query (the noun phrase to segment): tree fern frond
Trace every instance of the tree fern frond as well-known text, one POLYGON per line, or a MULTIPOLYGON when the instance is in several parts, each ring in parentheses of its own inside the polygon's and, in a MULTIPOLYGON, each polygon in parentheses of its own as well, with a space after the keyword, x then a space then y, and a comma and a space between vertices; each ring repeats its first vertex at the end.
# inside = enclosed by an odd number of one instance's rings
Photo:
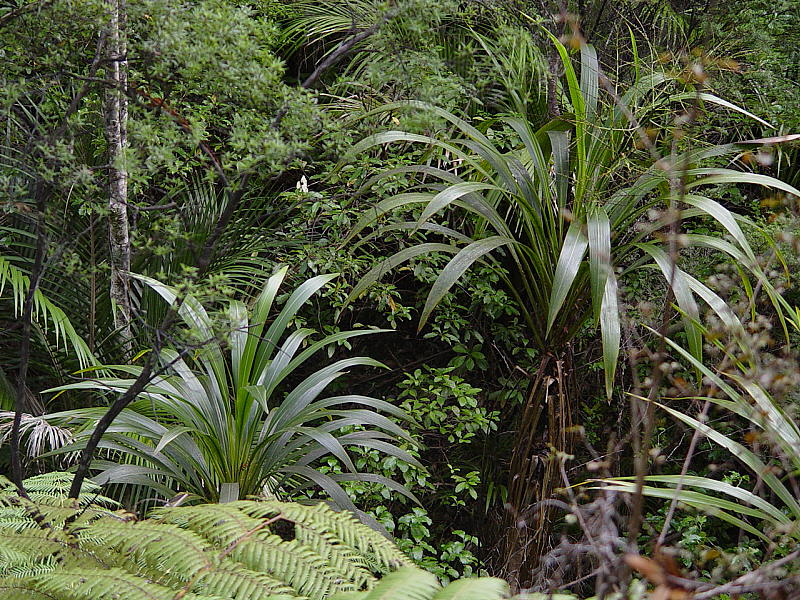
POLYGON ((281 577, 301 595, 315 597, 326 597, 332 592, 348 588, 347 581, 326 563, 322 557, 307 547, 294 540, 287 542, 277 535, 260 532, 238 544, 230 556, 252 570, 267 572, 276 577, 281 577))
POLYGON ((105 517, 114 518, 122 521, 129 520, 133 517, 128 513, 115 513, 100 507, 87 506, 76 512, 75 506, 51 506, 41 503, 37 503, 21 498, 16 504, 10 504, 6 506, 0 506, 0 530, 7 529, 18 531, 29 528, 45 528, 62 527, 68 521, 71 525, 71 529, 88 525, 94 520, 105 517))
POLYGON ((230 566, 226 564, 217 568, 200 579, 195 587, 198 592, 217 594, 233 600, 280 600, 297 598, 291 587, 287 586, 277 579, 266 574, 244 568, 237 565, 230 566))
POLYGON ((241 509, 247 514, 265 519, 280 513, 288 520, 294 522, 295 526, 307 530, 306 537, 313 534, 334 536, 339 543, 350 547, 367 558, 384 572, 403 566, 409 566, 413 564, 399 549, 386 538, 376 531, 362 529, 351 513, 335 511, 327 505, 321 503, 314 506, 306 506, 296 503, 262 502, 260 503, 240 503, 241 509))
MULTIPOLYGON (((32 477, 25 480, 26 491, 31 500, 37 503, 53 506, 70 506, 73 501, 68 496, 73 474, 63 472, 51 472, 32 477)), ((87 506, 91 504, 109 507, 118 507, 119 503, 112 499, 104 496, 100 492, 102 488, 93 482, 85 481, 82 486, 78 501, 81 506, 87 506)), ((16 498, 15 493, 16 488, 11 482, 4 478, 0 482, 0 505, 4 498, 16 498)))
POLYGON ((507 597, 509 591, 509 587, 507 583, 501 579, 485 577, 483 578, 468 578, 452 582, 433 596, 432 600, 500 600, 507 597))
POLYGON ((59 530, 49 530, 27 529, 19 532, 5 531, 1 534, 13 539, 14 549, 37 560, 42 560, 49 556, 58 556, 62 565, 81 565, 93 568, 108 566, 96 556, 83 549, 76 547, 69 535, 59 530))
POLYGON ((23 579, 11 579, 0 582, 0 600, 52 600, 56 597, 47 593, 29 588, 33 584, 23 579))
POLYGON ((187 581, 202 571, 210 570, 214 565, 214 548, 193 532, 172 525, 144 520, 137 523, 113 522, 103 520, 81 530, 77 536, 80 541, 88 541, 85 545, 100 552, 104 549, 116 551, 157 572, 162 572, 165 578, 187 581))
POLYGON ((4 574, 14 577, 21 578, 28 578, 54 571, 58 566, 58 560, 53 556, 49 556, 39 560, 30 560, 26 562, 15 562, 4 574))
MULTIPOLYGON (((502 580, 471 579, 441 590, 434 575, 410 566, 410 561, 387 539, 355 519, 350 512, 336 512, 328 506, 268 501, 249 501, 157 509, 152 517, 136 522, 131 514, 87 503, 70 502, 64 496, 69 474, 55 473, 26 480, 26 486, 50 502, 46 505, 17 497, 15 490, 0 479, 0 600, 23 598, 57 600, 322 600, 330 598, 413 600, 460 600, 501 598, 506 588, 502 580), (375 576, 387 572, 381 581, 375 576)), ((88 483, 83 493, 97 492, 98 486, 88 483)))
POLYGON ((171 523, 191 530, 204 537, 211 543, 226 546, 251 531, 262 523, 261 519, 248 516, 236 507, 234 502, 225 504, 213 504, 193 506, 157 508, 153 511, 151 518, 167 523, 171 523))
MULTIPOLYGON (((101 570, 88 570, 82 569, 57 571, 31 578, 32 586, 35 590, 51 594, 57 598, 67 600, 82 600, 90 598, 97 600, 166 600, 176 597, 175 590, 149 581, 118 568, 101 570)), ((183 596, 183 600, 224 600, 225 596, 204 596, 188 593, 183 596)))
MULTIPOLYGON (((365 587, 371 587, 375 579, 370 570, 371 565, 367 559, 351 547, 344 544, 332 534, 325 532, 318 532, 302 527, 295 527, 295 533, 296 539, 316 552, 336 571, 340 573, 354 584, 355 589, 361 589, 365 587)), ((380 572, 380 565, 373 569, 380 572)))
MULTIPOLYGON (((161 520, 187 528, 204 537, 214 544, 226 547, 245 536, 251 536, 247 543, 265 544, 269 545, 276 542, 275 536, 263 531, 253 534, 262 523, 263 519, 247 516, 232 503, 220 504, 161 509, 154 511, 154 515, 161 520)), ((368 560, 354 549, 341 543, 337 537, 326 531, 315 531, 299 526, 295 522, 294 533, 298 548, 305 547, 337 574, 336 578, 351 585, 356 589, 361 589, 375 579, 367 568, 368 560)), ((271 571, 266 564, 257 564, 256 554, 262 553, 262 561, 269 549, 252 547, 248 551, 253 562, 249 564, 249 568, 271 571)))
POLYGON ((58 564, 56 558, 52 555, 43 557, 37 556, 35 552, 29 552, 23 551, 18 547, 12 538, 1 537, 0 540, 0 575, 21 578, 28 577, 54 569, 58 564))

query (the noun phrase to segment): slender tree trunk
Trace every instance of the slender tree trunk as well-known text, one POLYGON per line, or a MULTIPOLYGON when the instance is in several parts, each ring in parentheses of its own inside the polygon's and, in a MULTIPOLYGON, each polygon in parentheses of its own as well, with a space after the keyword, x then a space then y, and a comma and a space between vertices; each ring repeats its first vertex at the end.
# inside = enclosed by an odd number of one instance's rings
POLYGON ((128 272, 130 268, 131 254, 128 213, 128 174, 124 163, 127 144, 127 124, 128 112, 127 97, 124 91, 127 87, 127 49, 125 33, 126 17, 125 0, 107 0, 110 14, 108 35, 106 77, 115 84, 106 90, 104 99, 105 133, 108 149, 109 176, 108 181, 109 234, 111 274, 110 295, 115 308, 114 316, 115 324, 126 352, 131 350, 131 308, 128 272))
POLYGON ((506 518, 503 574, 515 590, 529 588, 533 584, 532 576, 541 556, 546 552, 552 531, 553 509, 546 503, 556 488, 561 487, 558 461, 551 458, 554 453, 561 452, 570 453, 574 444, 573 436, 570 432, 572 425, 572 396, 568 388, 569 360, 562 356, 547 355, 543 357, 531 385, 516 436, 509 474, 509 489, 506 518))

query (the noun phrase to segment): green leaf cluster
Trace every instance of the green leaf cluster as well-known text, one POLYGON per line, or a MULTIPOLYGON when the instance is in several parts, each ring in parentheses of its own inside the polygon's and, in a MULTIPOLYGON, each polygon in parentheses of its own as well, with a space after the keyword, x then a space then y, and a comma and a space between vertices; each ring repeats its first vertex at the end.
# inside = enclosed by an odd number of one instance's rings
POLYGON ((410 566, 409 560, 389 541, 345 513, 339 513, 324 504, 306 505, 291 503, 241 501, 227 504, 159 508, 145 521, 85 499, 97 488, 91 484, 85 489, 81 506, 66 498, 68 474, 53 473, 25 483, 36 494, 36 502, 17 496, 7 479, 0 482, 5 487, 0 493, 0 558, 0 598, 54 598, 66 600, 165 600, 179 598, 202 600, 272 600, 340 598, 415 600, 465 598, 486 600, 506 598, 508 587, 501 579, 466 579, 442 588, 433 575, 410 566))

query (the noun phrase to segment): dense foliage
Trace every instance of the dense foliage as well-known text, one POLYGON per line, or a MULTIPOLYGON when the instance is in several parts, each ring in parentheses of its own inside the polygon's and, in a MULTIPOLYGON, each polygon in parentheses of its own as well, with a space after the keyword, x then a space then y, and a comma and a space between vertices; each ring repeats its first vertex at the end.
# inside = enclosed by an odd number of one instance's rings
POLYGON ((522 591, 638 598, 793 598, 800 586, 800 431, 798 427, 800 311, 796 280, 800 257, 800 11, 795 0, 704 1, 352 0, 16 0, 0 5, 0 464, 6 478, 0 498, 0 593, 12 597, 118 597, 498 598, 522 591))
POLYGON ((67 498, 68 475, 54 472, 25 481, 34 501, 16 497, 14 487, 5 479, 0 497, 0 518, 2 530, 0 584, 0 598, 114 598, 130 600, 174 597, 207 599, 374 598, 445 598, 454 596, 490 599, 506 597, 507 585, 501 580, 489 578, 466 580, 441 589, 434 576, 412 567, 410 562, 391 542, 345 513, 335 512, 323 504, 308 506, 295 503, 241 501, 232 503, 160 508, 146 520, 136 521, 135 516, 118 509, 113 499, 98 497, 99 487, 91 484, 83 489, 78 505, 67 498))

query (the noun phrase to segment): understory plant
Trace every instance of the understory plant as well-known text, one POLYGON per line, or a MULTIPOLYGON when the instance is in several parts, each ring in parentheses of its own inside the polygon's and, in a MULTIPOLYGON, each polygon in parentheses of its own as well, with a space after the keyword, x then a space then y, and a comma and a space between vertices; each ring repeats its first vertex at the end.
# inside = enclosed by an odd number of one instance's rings
MULTIPOLYGON (((497 427, 499 413, 478 405, 481 390, 470 385, 453 373, 453 367, 435 369, 428 367, 407 374, 398 386, 401 391, 393 401, 412 418, 406 428, 417 444, 401 441, 400 446, 426 465, 426 469, 370 448, 354 449, 353 460, 359 469, 380 474, 401 484, 421 500, 422 505, 418 505, 405 495, 370 481, 347 482, 342 486, 357 506, 375 518, 395 539, 398 546, 418 564, 445 581, 478 573, 481 568, 478 553, 481 543, 471 522, 475 512, 475 501, 486 492, 480 468, 473 455, 497 427)), ((346 467, 334 456, 330 455, 320 464, 324 473, 343 473, 346 467)))
POLYGON ((238 501, 232 503, 160 508, 144 521, 118 509, 114 502, 99 495, 99 486, 86 481, 77 502, 67 497, 70 474, 54 472, 24 481, 31 499, 17 497, 13 484, 0 477, 0 599, 117 600, 291 600, 355 599, 440 600, 456 598, 491 600, 507 598, 508 585, 496 578, 465 579, 442 588, 434 576, 414 567, 392 542, 344 512, 336 512, 323 503, 311 505, 273 501, 238 501))
MULTIPOLYGON (((728 481, 718 473, 699 474, 685 470, 678 474, 655 474, 645 476, 641 493, 648 497, 670 501, 673 505, 706 513, 740 530, 772 550, 779 557, 800 542, 800 502, 798 498, 800 465, 800 427, 791 402, 778 402, 759 379, 769 378, 769 368, 747 369, 747 357, 752 357, 751 348, 744 345, 727 355, 729 368, 712 368, 700 362, 687 350, 672 339, 666 339, 669 348, 681 361, 702 373, 705 384, 700 393, 685 397, 665 398, 656 403, 659 409, 691 429, 696 437, 706 439, 748 470, 750 475, 737 477, 735 481, 728 481), (746 425, 744 433, 725 432, 715 421, 728 422, 732 418, 746 425), (688 401, 703 408, 694 416, 680 406, 688 401), (751 489, 745 484, 749 481, 758 483, 751 489)), ((636 477, 623 477, 615 479, 593 480, 610 490, 628 493, 637 493, 636 477)), ((785 379, 790 387, 795 380, 795 373, 774 373, 775 377, 785 379)))
POLYGON ((504 285, 520 307, 538 362, 531 371, 526 401, 519 420, 509 475, 508 547, 506 553, 507 572, 529 571, 544 545, 546 527, 537 527, 531 547, 527 533, 512 524, 535 505, 538 518, 544 519, 544 503, 559 480, 555 461, 540 460, 533 452, 538 445, 569 453, 578 398, 574 390, 573 344, 587 328, 600 330, 606 396, 614 392, 626 299, 620 294, 620 281, 635 271, 650 270, 658 272, 670 298, 674 299, 691 354, 702 361, 699 300, 708 305, 720 320, 730 321, 730 309, 717 294, 682 268, 682 256, 692 248, 706 248, 736 262, 769 298, 783 324, 784 304, 764 273, 741 227, 749 220, 732 212, 703 192, 705 188, 727 184, 754 184, 797 195, 797 189, 772 177, 716 166, 717 159, 737 153, 735 144, 688 150, 681 138, 681 124, 691 117, 686 102, 710 103, 754 115, 696 87, 690 79, 675 81, 662 72, 646 72, 636 64, 636 79, 627 90, 617 90, 602 72, 594 48, 578 39, 580 67, 576 69, 569 48, 552 39, 565 74, 558 91, 565 111, 538 127, 524 115, 500 116, 479 128, 446 110, 416 102, 392 103, 373 112, 391 114, 406 110, 429 111, 450 124, 452 132, 443 137, 398 131, 376 133, 354 146, 353 155, 397 143, 425 145, 429 150, 428 162, 380 172, 365 182, 364 189, 399 176, 418 175, 409 187, 367 209, 348 237, 359 247, 392 232, 408 232, 408 246, 378 264, 359 281, 350 297, 352 301, 387 273, 424 254, 453 255, 432 285, 419 319, 419 329, 466 271, 481 263, 495 265, 504 285), (686 234, 679 229, 681 221, 701 217, 714 224, 711 235, 686 234), (677 112, 670 126, 674 137, 665 144, 655 128, 677 112))
MULTIPOLYGON (((95 481, 145 486, 168 498, 178 492, 187 492, 193 499, 214 502, 264 495, 281 497, 320 487, 338 506, 356 509, 339 484, 345 480, 378 482, 404 494, 405 489, 383 476, 358 470, 348 449, 369 448, 420 467, 416 459, 393 443, 398 439, 411 440, 399 423, 407 417, 402 410, 388 402, 351 393, 324 397, 323 393, 355 366, 382 367, 381 363, 366 357, 345 358, 322 366, 318 356, 335 343, 377 331, 367 329, 338 332, 316 339, 312 329, 291 327, 300 309, 336 274, 315 276, 298 286, 275 315, 275 303, 288 268, 281 268, 267 281, 250 310, 239 300, 230 301, 226 313, 212 316, 190 295, 185 296, 178 310, 183 326, 174 334, 172 347, 161 350, 161 370, 134 402, 120 414, 99 443, 105 458, 92 463, 100 472, 95 481), (328 455, 335 456, 344 467, 341 473, 325 474, 316 469, 318 461, 328 455)), ((116 376, 87 379, 50 390, 58 393, 85 391, 103 395, 123 393, 142 371, 136 364, 107 366, 116 376)), ((89 408, 50 414, 49 421, 74 428, 74 440, 60 450, 68 453, 82 448, 105 408, 89 408)), ((137 276, 170 304, 176 303, 179 291, 152 279, 137 276)))

